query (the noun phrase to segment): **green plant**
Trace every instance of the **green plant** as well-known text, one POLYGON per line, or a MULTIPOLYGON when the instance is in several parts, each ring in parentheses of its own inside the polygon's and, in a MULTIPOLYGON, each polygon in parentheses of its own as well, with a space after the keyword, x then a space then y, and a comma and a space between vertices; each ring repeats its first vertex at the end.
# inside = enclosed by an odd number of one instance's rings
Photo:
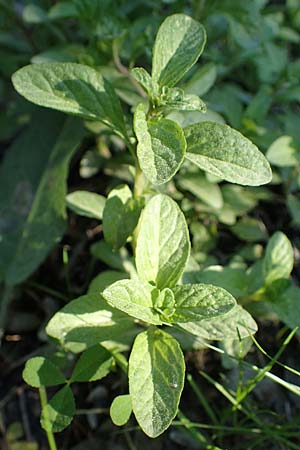
POLYGON ((141 68, 131 70, 130 80, 144 90, 140 102, 136 105, 133 118, 124 115, 119 99, 112 85, 93 68, 77 63, 47 63, 27 66, 14 73, 13 84, 18 92, 33 103, 101 123, 107 133, 120 137, 130 153, 130 164, 134 173, 133 190, 127 185, 116 186, 109 194, 103 207, 103 198, 81 193, 68 199, 69 207, 82 214, 102 220, 105 242, 100 249, 118 261, 117 267, 128 273, 119 273, 102 278, 102 287, 97 286, 85 296, 72 301, 52 318, 46 328, 48 335, 59 340, 63 347, 74 352, 84 352, 78 362, 70 379, 66 379, 49 361, 40 358, 31 360, 25 365, 24 378, 28 383, 40 389, 42 407, 42 425, 47 432, 51 448, 56 448, 52 433, 61 430, 70 423, 75 412, 75 405, 70 385, 73 381, 93 381, 104 377, 117 362, 128 373, 129 395, 114 402, 111 411, 115 423, 123 424, 129 419, 131 407, 140 426, 149 437, 156 437, 170 425, 177 412, 184 381, 185 364, 179 343, 187 332, 204 343, 208 340, 242 339, 256 332, 256 324, 248 312, 238 305, 232 295, 222 288, 210 284, 184 283, 184 272, 190 256, 190 239, 185 217, 174 200, 167 195, 166 183, 178 172, 183 164, 194 165, 211 175, 233 183, 254 187, 271 181, 271 170, 268 162, 254 144, 237 131, 222 123, 204 121, 192 124, 184 128, 171 119, 170 113, 176 111, 205 111, 205 104, 197 95, 185 93, 183 87, 176 86, 198 59, 204 48, 206 37, 204 29, 198 22, 183 14, 176 14, 167 18, 159 28, 153 51, 152 74, 141 68), (66 384, 47 404, 44 387, 66 384), (135 337, 128 364, 120 352, 129 347, 135 337), (134 259, 124 247, 127 242, 131 243, 134 259), (125 418, 121 413, 126 404, 125 418))

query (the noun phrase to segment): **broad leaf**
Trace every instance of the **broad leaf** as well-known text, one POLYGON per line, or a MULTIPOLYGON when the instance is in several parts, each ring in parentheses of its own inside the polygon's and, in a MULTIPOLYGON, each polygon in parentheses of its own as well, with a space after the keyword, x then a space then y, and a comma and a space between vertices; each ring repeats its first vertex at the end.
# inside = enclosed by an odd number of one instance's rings
POLYGON ((130 395, 122 395, 115 397, 115 398, 112 403, 110 409, 110 415, 112 420, 114 424, 118 426, 122 426, 126 424, 128 421, 132 412, 132 404, 130 395))
POLYGON ((162 324, 158 313, 154 310, 153 305, 152 295, 156 289, 148 283, 144 283, 138 280, 121 280, 106 288, 102 294, 105 299, 111 307, 116 308, 136 318, 155 325, 159 325, 162 324))
POLYGON ((73 394, 69 386, 66 386, 56 393, 42 410, 41 420, 41 424, 44 430, 56 433, 61 431, 65 429, 72 421, 75 414, 75 403, 73 394))
POLYGON ((223 124, 212 122, 202 122, 185 128, 185 132, 187 143, 187 150, 186 157, 201 168, 209 173, 213 174, 233 183, 252 186, 256 186, 267 183, 271 180, 271 170, 268 161, 252 142, 237 131, 223 124))
POLYGON ((177 181, 178 185, 183 189, 189 191, 199 199, 208 205, 214 208, 220 209, 223 205, 223 201, 222 194, 221 190, 218 184, 214 183, 210 183, 203 174, 198 172, 199 173, 192 173, 180 174, 177 181))
POLYGON ((107 287, 114 283, 114 282, 128 278, 128 274, 124 272, 115 271, 111 270, 107 270, 102 272, 95 277, 91 282, 88 289, 88 294, 93 293, 101 293, 107 287))
POLYGON ((109 194, 103 212, 103 231, 106 242, 111 245, 114 249, 118 249, 126 243, 128 237, 131 236, 138 222, 142 204, 132 197, 132 193, 127 185, 121 185, 112 190, 109 194))
POLYGON ((141 103, 136 109, 134 117, 134 129, 138 140, 137 153, 139 163, 145 175, 152 184, 157 185, 162 184, 170 180, 178 170, 183 161, 185 154, 186 144, 184 134, 181 128, 174 122, 167 119, 152 119, 147 121, 146 116, 145 105, 141 103))
POLYGON ((172 317, 172 322, 181 322, 200 321, 214 317, 223 315, 235 307, 236 302, 232 295, 222 288, 207 284, 188 284, 176 287, 172 289, 175 297, 175 312, 172 317))
POLYGON ((112 87, 95 69, 81 64, 71 63, 46 63, 42 64, 30 65, 18 70, 12 77, 13 85, 18 92, 28 100, 38 105, 55 109, 82 117, 86 119, 101 121, 126 136, 126 132, 123 114, 119 100, 112 87))
POLYGON ((43 357, 34 357, 27 361, 22 375, 25 382, 31 386, 38 388, 44 386, 53 386, 63 384, 66 382, 65 378, 59 369, 50 360, 43 357))
POLYGON ((208 63, 203 66, 199 69, 193 75, 184 86, 184 91, 188 94, 194 94, 200 96, 206 94, 215 82, 217 75, 216 65, 213 63, 208 63))
POLYGON ((76 364, 71 378, 71 382, 79 382, 94 381, 99 380, 105 377, 110 372, 114 365, 114 359, 110 352, 100 345, 98 344, 83 352, 81 356, 76 364))
POLYGON ((283 167, 287 167, 296 166, 300 165, 300 151, 296 149, 296 145, 293 142, 293 138, 289 136, 281 136, 273 142, 267 151, 266 156, 270 162, 276 166, 283 167))
POLYGON ((9 284, 16 284, 22 282, 37 268, 64 233, 66 224, 65 196, 66 192, 66 183, 69 161, 77 147, 80 143, 84 133, 83 129, 77 119, 64 119, 61 115, 53 112, 38 111, 33 117, 32 123, 14 143, 8 151, 1 168, 0 175, 1 184, 0 195, 0 279, 4 280, 9 284))
POLYGON ((300 329, 300 311, 299 307, 300 301, 300 288, 296 286, 291 286, 282 293, 281 295, 277 295, 273 302, 271 303, 271 307, 278 316, 280 320, 290 328, 299 327, 300 329))
POLYGON ((160 289, 174 286, 180 278, 189 256, 190 250, 190 244, 189 235, 184 215, 174 201, 167 196, 163 195, 157 195, 149 201, 142 214, 139 226, 139 231, 136 249, 136 264, 138 274, 141 280, 154 283, 160 289))
POLYGON ((70 209, 79 215, 96 219, 101 220, 104 207, 106 199, 103 196, 93 192, 86 191, 82 191, 78 190, 71 193, 67 195, 66 199, 66 203, 69 209, 70 209))
POLYGON ((204 48, 206 40, 206 35, 205 30, 201 24, 186 15, 180 14, 175 14, 165 19, 159 29, 157 34, 153 51, 152 70, 152 78, 162 86, 174 86, 195 63, 201 54, 204 48))
POLYGON ((168 334, 161 330, 155 328, 151 328, 144 332, 139 334, 135 340, 129 360, 129 390, 132 402, 133 411, 138 422, 143 431, 152 438, 156 437, 166 430, 171 423, 177 412, 179 402, 184 383, 184 377, 185 367, 183 355, 178 342, 168 334))
POLYGON ((99 294, 90 294, 78 298, 72 301, 54 315, 47 325, 46 330, 48 335, 59 340, 62 346, 69 350, 79 352, 100 342, 108 340, 112 340, 125 333, 132 327, 132 320, 126 315, 120 312, 115 309, 111 309, 99 294))
POLYGON ((248 312, 237 304, 234 308, 225 315, 197 322, 193 322, 179 323, 180 328, 205 340, 214 340, 235 339, 244 338, 252 334, 255 334, 257 330, 257 326, 254 320, 248 312))
POLYGON ((281 232, 276 232, 270 239, 268 243, 263 261, 263 271, 265 284, 269 284, 278 279, 283 278, 288 278, 293 268, 294 261, 293 248, 289 240, 285 234, 281 232))

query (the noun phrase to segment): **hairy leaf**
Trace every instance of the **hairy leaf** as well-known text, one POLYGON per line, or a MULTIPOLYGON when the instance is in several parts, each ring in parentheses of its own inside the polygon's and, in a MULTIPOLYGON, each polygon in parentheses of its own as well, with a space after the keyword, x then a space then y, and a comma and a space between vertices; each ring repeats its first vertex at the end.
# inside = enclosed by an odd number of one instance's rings
POLYGON ((152 119, 148 121, 146 118, 145 105, 141 103, 136 109, 134 117, 134 129, 138 140, 137 151, 138 160, 142 170, 151 183, 155 185, 163 184, 171 179, 178 170, 183 161, 185 154, 186 144, 184 134, 181 128, 174 122, 167 119, 152 119))
POLYGON ((152 72, 152 78, 162 86, 174 86, 195 63, 201 54, 204 48, 206 40, 206 35, 205 30, 202 25, 188 16, 181 14, 175 14, 165 19, 158 30, 153 51, 152 72))
POLYGON ((132 402, 133 411, 138 422, 143 431, 149 436, 154 438, 161 434, 171 423, 177 412, 179 402, 184 383, 184 377, 185 367, 183 355, 178 342, 168 334, 161 330, 155 328, 151 328, 144 332, 139 334, 135 340, 129 360, 129 390, 132 402))
POLYGON ((156 325, 162 324, 158 313, 153 309, 152 293, 156 288, 147 283, 144 283, 138 280, 122 280, 117 282, 106 288, 102 294, 103 296, 110 306, 118 309, 134 317, 149 323, 156 325))
POLYGON ((231 182, 244 185, 255 186, 267 183, 271 180, 271 170, 267 160, 254 144, 237 131, 223 124, 212 122, 202 122, 185 128, 185 132, 187 143, 187 150, 186 157, 201 168, 201 169, 231 182))
POLYGON ((174 201, 168 197, 160 194, 152 198, 144 209, 140 220, 136 251, 136 264, 138 274, 141 280, 155 283, 158 288, 171 287, 175 285, 179 279, 183 271, 189 256, 190 250, 190 246, 189 235, 184 215, 174 201))

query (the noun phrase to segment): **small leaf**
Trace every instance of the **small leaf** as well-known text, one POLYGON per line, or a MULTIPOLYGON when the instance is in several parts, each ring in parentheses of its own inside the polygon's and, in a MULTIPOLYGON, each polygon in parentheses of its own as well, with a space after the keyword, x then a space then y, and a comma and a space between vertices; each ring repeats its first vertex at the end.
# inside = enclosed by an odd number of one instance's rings
POLYGON ((126 242, 128 237, 131 236, 138 222, 141 209, 141 203, 134 199, 133 199, 131 191, 127 185, 120 185, 110 192, 106 201, 103 213, 103 229, 105 240, 109 244, 115 249, 122 247, 126 242))
POLYGON ((153 309, 152 293, 156 288, 147 283, 144 283, 138 280, 121 280, 106 288, 102 294, 105 299, 111 307, 116 308, 136 318, 155 325, 159 325, 162 324, 158 313, 153 309))
POLYGON ((48 335, 60 341, 61 345, 68 349, 80 352, 100 342, 114 339, 132 328, 132 320, 126 315, 115 309, 111 309, 103 298, 98 294, 90 294, 78 298, 70 302, 53 316, 46 327, 46 331, 48 335))
POLYGON ((22 375, 25 382, 31 386, 38 388, 43 386, 47 387, 52 386, 63 384, 67 381, 59 369, 49 360, 43 357, 34 357, 27 361, 22 375))
POLYGON ((195 63, 201 54, 204 48, 206 40, 206 35, 205 30, 202 25, 188 16, 181 14, 175 14, 165 19, 158 30, 153 51, 152 72, 152 78, 161 86, 174 86, 195 63))
POLYGON ((180 328, 205 340, 214 340, 235 339, 244 338, 252 334, 255 334, 257 330, 257 326, 254 320, 248 312, 239 305, 237 305, 226 314, 222 316, 216 317, 198 322, 193 322, 179 323, 180 328))
POLYGON ((164 331, 155 328, 151 328, 146 331, 139 334, 135 340, 129 360, 129 390, 132 402, 133 411, 140 426, 145 433, 152 438, 156 437, 165 431, 171 423, 177 412, 180 398, 184 383, 184 377, 185 367, 183 355, 178 342, 172 337, 164 331))
POLYGON ((128 421, 132 412, 132 404, 130 395, 122 395, 115 397, 115 398, 112 403, 110 409, 110 415, 113 423, 118 426, 122 426, 126 424, 128 421))
POLYGON ((130 71, 132 75, 135 79, 143 88, 146 91, 150 97, 154 97, 158 93, 155 91, 158 91, 158 86, 153 83, 153 81, 149 73, 143 68, 134 68, 130 71))
POLYGON ((273 142, 267 151, 266 156, 267 158, 273 165, 281 167, 287 167, 298 166, 300 163, 300 151, 295 148, 295 145, 293 145, 293 138, 289 136, 281 136, 273 142))
POLYGON ((108 270, 102 272, 95 277, 91 282, 88 289, 88 294, 93 293, 100 293, 105 290, 104 289, 112 284, 117 281, 122 280, 128 277, 128 274, 124 272, 114 271, 108 270))
POLYGON ((195 111, 206 112, 206 106, 204 102, 196 95, 190 94, 185 94, 183 90, 179 88, 173 88, 163 87, 160 95, 158 99, 158 105, 170 110, 189 111, 195 111))
POLYGON ((72 421, 75 414, 75 403, 73 394, 69 386, 65 386, 53 396, 46 406, 43 408, 41 418, 41 425, 44 430, 56 433, 61 431, 65 429, 72 421))
POLYGON ((299 307, 300 297, 300 288, 296 286, 291 286, 279 295, 277 295, 273 302, 272 300, 271 306, 274 311, 278 316, 280 320, 290 328, 300 327, 300 311, 299 307))
POLYGON ((255 186, 267 183, 271 180, 271 170, 268 161, 252 142, 237 131, 224 124, 209 122, 202 122, 185 128, 185 132, 187 143, 187 150, 186 157, 202 169, 212 174, 220 177, 230 182, 244 185, 255 186))
POLYGON ((190 243, 188 230, 184 216, 176 203, 167 196, 159 194, 152 198, 144 209, 140 220, 136 251, 136 264, 138 274, 141 280, 154 283, 160 289, 174 286, 180 278, 189 256, 190 250, 190 243))
POLYGON ((86 191, 82 191, 78 190, 71 193, 67 195, 66 199, 66 203, 69 209, 70 209, 79 215, 96 219, 101 220, 104 207, 106 199, 103 196, 93 192, 86 191))
POLYGON ((208 205, 214 208, 220 209, 223 205, 223 201, 222 194, 220 187, 215 183, 210 183, 203 174, 198 172, 199 173, 192 173, 180 174, 177 183, 181 188, 190 192, 194 195, 199 199, 208 205))
POLYGON ((18 70, 12 77, 13 85, 18 92, 28 100, 38 105, 51 108, 88 119, 101 121, 126 136, 126 129, 123 114, 119 100, 113 88, 95 69, 81 64, 71 63, 46 63, 26 66, 18 70))
POLYGON ((201 321, 209 318, 226 314, 236 305, 236 302, 232 295, 222 288, 207 284, 188 284, 174 287, 173 291, 175 298, 175 312, 172 318, 172 322, 178 322, 201 321))
POLYGON ((236 224, 231 227, 231 230, 238 238, 247 242, 252 242, 263 241, 267 239, 267 232, 265 226, 262 221, 251 217, 244 217, 239 220, 236 224))
POLYGON ((192 94, 202 96, 207 93, 214 84, 216 80, 217 74, 216 65, 213 63, 208 63, 203 66, 199 69, 193 75, 184 86, 184 91, 188 94, 192 94))
POLYGON ((268 243, 263 261, 263 266, 264 280, 267 285, 278 279, 283 278, 288 278, 293 268, 294 261, 293 248, 289 240, 285 234, 279 231, 274 234, 270 239, 268 243))
POLYGON ((138 140, 137 151, 138 159, 142 170, 149 181, 155 185, 163 184, 171 179, 178 170, 183 161, 185 153, 186 145, 184 134, 181 128, 174 122, 167 119, 152 119, 147 122, 145 108, 145 104, 141 103, 136 109, 134 117, 134 129, 138 140))
POLYGON ((84 351, 76 364, 76 365, 72 374, 71 382, 79 382, 94 381, 99 380, 103 378, 108 375, 112 368, 114 364, 114 359, 110 352, 100 345, 98 344, 84 351))

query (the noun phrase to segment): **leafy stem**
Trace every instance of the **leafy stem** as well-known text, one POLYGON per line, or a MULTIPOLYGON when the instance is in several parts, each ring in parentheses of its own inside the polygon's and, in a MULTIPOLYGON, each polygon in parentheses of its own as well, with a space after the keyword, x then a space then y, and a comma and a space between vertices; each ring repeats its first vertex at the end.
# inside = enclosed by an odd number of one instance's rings
POLYGON ((47 404, 48 402, 47 397, 46 390, 44 386, 40 386, 42 387, 39 387, 39 392, 41 404, 41 409, 45 412, 44 421, 49 423, 49 427, 46 427, 46 433, 50 450, 57 450, 57 448, 54 436, 52 431, 51 430, 51 426, 50 419, 48 416, 47 404))

